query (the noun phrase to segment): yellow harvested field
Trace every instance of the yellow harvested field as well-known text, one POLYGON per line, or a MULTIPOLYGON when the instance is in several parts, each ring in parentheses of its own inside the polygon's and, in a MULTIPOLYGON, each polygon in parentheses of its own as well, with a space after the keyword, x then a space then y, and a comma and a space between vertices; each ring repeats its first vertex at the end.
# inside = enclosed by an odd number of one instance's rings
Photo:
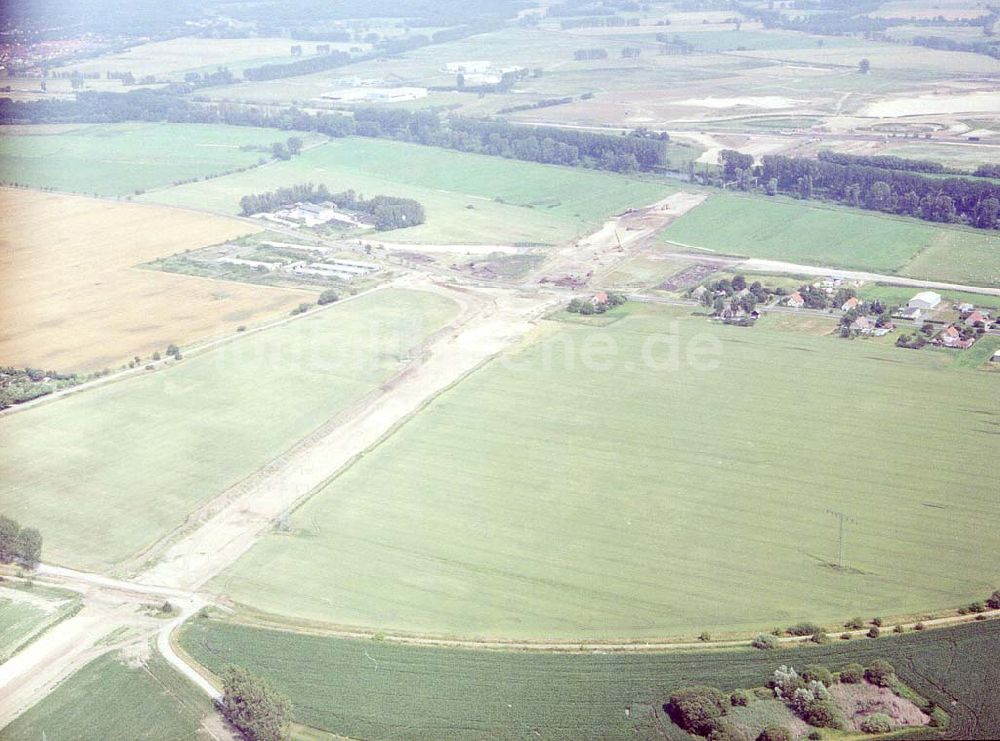
POLYGON ((309 295, 299 291, 216 281, 143 269, 137 266, 156 258, 225 241, 256 231, 255 227, 236 220, 165 207, 97 200, 83 197, 4 188, 0 190, 0 285, 0 365, 28 366, 60 371, 87 371, 119 366, 136 354, 144 358, 172 343, 180 345, 233 331, 238 325, 287 311, 309 295))

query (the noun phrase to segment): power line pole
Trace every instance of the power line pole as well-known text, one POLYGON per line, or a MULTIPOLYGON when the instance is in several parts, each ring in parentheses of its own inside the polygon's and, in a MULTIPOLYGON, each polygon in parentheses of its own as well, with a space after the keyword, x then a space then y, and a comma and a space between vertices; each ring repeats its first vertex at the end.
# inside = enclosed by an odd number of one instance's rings
POLYGON ((853 524, 857 524, 857 520, 843 512, 827 509, 826 512, 837 517, 839 522, 838 552, 839 552, 838 564, 837 566, 838 570, 844 570, 845 566, 844 561, 844 548, 845 522, 849 522, 853 524))

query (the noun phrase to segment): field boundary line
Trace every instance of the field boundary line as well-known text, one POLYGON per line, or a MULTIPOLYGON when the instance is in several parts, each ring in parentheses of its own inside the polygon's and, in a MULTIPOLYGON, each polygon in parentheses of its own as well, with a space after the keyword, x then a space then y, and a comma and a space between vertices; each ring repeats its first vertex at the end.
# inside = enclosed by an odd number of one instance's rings
MULTIPOLYGON (((136 367, 115 371, 107 375, 39 397, 30 401, 14 405, 0 411, 0 421, 5 416, 23 412, 38 406, 55 402, 66 397, 104 386, 129 380, 135 376, 142 376, 174 367, 176 363, 168 358, 163 358, 136 367), (154 365, 153 371, 147 370, 145 365, 154 365)), ((249 328, 243 332, 235 332, 205 339, 182 348, 182 355, 196 357, 215 348, 294 321, 300 320, 378 291, 392 288, 403 276, 399 278, 344 298, 328 305, 318 305, 301 314, 283 316, 249 328)))
MULTIPOLYGON (((633 641, 609 639, 605 641, 531 640, 468 639, 399 632, 390 633, 380 629, 358 628, 319 624, 307 625, 280 621, 281 616, 255 611, 251 614, 237 614, 225 619, 207 618, 216 622, 294 634, 352 640, 374 640, 405 645, 455 649, 536 653, 569 653, 573 654, 612 653, 662 653, 679 651, 702 652, 709 650, 751 649, 752 638, 737 638, 722 641, 670 640, 633 641)), ((988 616, 983 620, 978 620, 976 615, 953 615, 910 623, 899 623, 911 633, 918 622, 923 624, 925 632, 966 623, 983 622, 1000 619, 1000 609, 980 614, 988 616)), ((888 630, 878 639, 867 638, 867 628, 841 631, 855 639, 881 641, 895 636, 888 630)), ((777 638, 781 645, 812 645, 810 636, 782 636, 777 638)), ((838 636, 830 635, 831 643, 840 640, 838 636)), ((761 655, 769 655, 766 650, 761 650, 761 655)))

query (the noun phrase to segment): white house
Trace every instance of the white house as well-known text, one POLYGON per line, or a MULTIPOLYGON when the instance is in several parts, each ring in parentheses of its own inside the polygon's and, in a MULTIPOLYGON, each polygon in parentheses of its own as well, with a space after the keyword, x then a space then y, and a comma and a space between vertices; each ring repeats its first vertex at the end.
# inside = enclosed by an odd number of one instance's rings
POLYGON ((942 299, 941 295, 932 291, 924 291, 915 295, 908 303, 908 307, 913 308, 917 308, 923 310, 931 310, 936 308, 940 303, 942 299))

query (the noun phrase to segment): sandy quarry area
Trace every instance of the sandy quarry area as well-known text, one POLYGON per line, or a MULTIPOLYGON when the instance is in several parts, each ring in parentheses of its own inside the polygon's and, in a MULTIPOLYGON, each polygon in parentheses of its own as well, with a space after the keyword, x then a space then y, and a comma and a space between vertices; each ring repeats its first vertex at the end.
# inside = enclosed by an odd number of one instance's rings
POLYGON ((882 118, 890 118, 906 116, 970 113, 1000 113, 1000 91, 977 91, 979 92, 933 94, 893 98, 876 102, 867 106, 859 113, 863 116, 882 118))
POLYGON ((4 287, 0 308, 0 364, 37 367, 60 371, 86 371, 118 366, 134 355, 146 357, 172 343, 180 345, 235 329, 238 325, 287 311, 308 297, 304 292, 209 280, 137 268, 152 259, 221 242, 255 231, 255 227, 236 220, 156 206, 125 203, 15 189, 0 189, 0 271, 4 287))
POLYGON ((804 103, 786 97, 776 96, 752 96, 748 97, 735 97, 731 98, 709 97, 674 101, 674 105, 715 109, 725 109, 741 107, 770 110, 793 108, 804 103))

